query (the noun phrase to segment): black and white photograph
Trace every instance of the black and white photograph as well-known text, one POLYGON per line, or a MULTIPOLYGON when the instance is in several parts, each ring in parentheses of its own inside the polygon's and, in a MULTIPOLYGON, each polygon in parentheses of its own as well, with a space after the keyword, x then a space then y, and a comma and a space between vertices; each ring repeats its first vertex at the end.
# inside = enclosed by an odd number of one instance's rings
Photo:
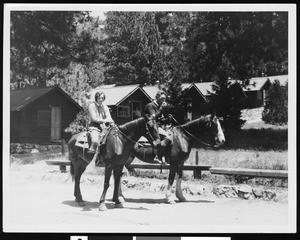
MULTIPOLYGON (((3 233, 77 233, 77 237, 92 234, 134 234, 143 233, 178 234, 229 233, 296 233, 296 171, 296 36, 296 4, 5 4, 3 35, 3 192, 3 233)), ((135 240, 147 240, 146 234, 135 240)))

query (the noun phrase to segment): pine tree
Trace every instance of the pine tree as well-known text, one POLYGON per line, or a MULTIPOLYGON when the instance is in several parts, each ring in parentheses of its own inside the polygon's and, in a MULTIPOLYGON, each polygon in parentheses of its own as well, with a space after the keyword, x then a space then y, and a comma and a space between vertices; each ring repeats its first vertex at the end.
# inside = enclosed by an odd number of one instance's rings
POLYGON ((183 124, 187 122, 187 113, 190 109, 190 100, 186 98, 184 94, 184 90, 182 88, 180 81, 176 81, 176 79, 173 79, 175 80, 169 82, 166 86, 166 91, 168 98, 167 103, 168 101, 168 106, 166 110, 166 114, 171 114, 175 119, 177 121, 172 123, 176 125, 179 124, 183 124))
POLYGON ((228 80, 228 74, 225 68, 218 70, 218 76, 214 85, 213 86, 213 92, 211 92, 212 97, 211 98, 212 108, 216 110, 217 116, 221 117, 223 118, 222 125, 226 130, 230 130, 234 131, 238 130, 243 126, 246 121, 241 119, 241 111, 244 103, 242 99, 234 94, 234 91, 231 90, 232 84, 228 80))
POLYGON ((20 83, 24 86, 45 86, 49 68, 55 67, 66 68, 74 58, 81 56, 83 52, 77 52, 79 48, 75 48, 76 43, 76 25, 84 21, 88 21, 88 12, 82 12, 48 11, 13 11, 11 14, 11 77, 12 88, 20 83))
POLYGON ((275 80, 273 84, 271 86, 268 92, 267 91, 266 101, 262 115, 262 119, 264 122, 276 125, 287 124, 288 120, 288 84, 284 85, 286 86, 281 86, 279 81, 275 80))
POLYGON ((155 19, 155 14, 152 12, 111 12, 107 15, 105 31, 107 35, 104 44, 105 65, 106 69, 105 73, 106 83, 116 83, 121 85, 132 84, 145 84, 152 85, 158 80, 164 83, 164 55, 161 46, 160 34, 155 19))
POLYGON ((187 30, 187 39, 185 47, 188 54, 189 79, 197 83, 201 78, 204 81, 210 81, 216 74, 216 70, 222 63, 222 57, 225 55, 230 61, 231 66, 228 73, 231 78, 240 79, 246 79, 249 77, 262 76, 263 72, 269 76, 276 75, 287 74, 288 46, 288 14, 284 12, 198 12, 193 14, 192 20, 187 30))

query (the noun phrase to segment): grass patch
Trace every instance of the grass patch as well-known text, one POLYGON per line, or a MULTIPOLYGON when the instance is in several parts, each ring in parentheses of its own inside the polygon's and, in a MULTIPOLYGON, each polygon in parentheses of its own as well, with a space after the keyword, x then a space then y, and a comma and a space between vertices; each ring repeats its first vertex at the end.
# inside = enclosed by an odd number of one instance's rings
MULTIPOLYGON (((287 151, 276 151, 272 150, 268 151, 250 150, 239 149, 233 150, 228 150, 224 149, 216 150, 197 148, 193 148, 189 158, 185 163, 185 165, 196 165, 196 152, 198 152, 198 165, 208 165, 214 167, 235 168, 258 169, 281 170, 288 170, 288 155, 287 151)), ((201 180, 197 179, 194 179, 192 171, 183 171, 183 180, 217 184, 236 184, 243 183, 253 185, 261 185, 271 187, 287 187, 288 180, 275 179, 257 178, 252 179, 238 176, 215 175, 210 173, 209 171, 203 171, 201 180)), ((150 170, 136 169, 134 176, 141 178, 148 178, 167 179, 169 171, 167 170, 150 170)), ((139 160, 135 159, 135 162, 140 162, 139 160)))
POLYGON ((237 132, 231 132, 226 134, 226 142, 224 148, 227 149, 257 149, 261 151, 267 151, 271 150, 286 151, 288 148, 288 134, 287 129, 260 128, 262 129, 243 129, 237 132))
POLYGON ((189 158, 186 162, 186 164, 195 164, 196 155, 196 151, 198 151, 199 161, 199 165, 209 165, 213 167, 237 168, 260 169, 264 169, 277 170, 279 169, 284 170, 288 170, 288 155, 287 151, 276 151, 272 150, 270 151, 248 150, 241 149, 233 150, 219 149, 221 150, 193 149, 192 150, 189 158))

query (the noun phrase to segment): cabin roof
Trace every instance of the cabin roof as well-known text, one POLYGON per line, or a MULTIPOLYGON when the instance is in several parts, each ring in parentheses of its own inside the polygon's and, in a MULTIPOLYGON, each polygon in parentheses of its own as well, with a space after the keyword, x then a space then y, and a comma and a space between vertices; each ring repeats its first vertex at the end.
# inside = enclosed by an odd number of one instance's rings
POLYGON ((93 100, 95 95, 97 91, 102 91, 104 92, 106 97, 105 102, 105 104, 109 106, 114 105, 118 105, 122 102, 128 97, 135 92, 141 90, 150 100, 150 96, 140 87, 136 84, 137 85, 128 85, 122 86, 108 85, 95 88, 90 91, 90 99, 93 100))
POLYGON ((11 90, 10 93, 10 110, 13 111, 20 111, 30 106, 40 99, 40 97, 41 97, 54 91, 58 91, 65 95, 67 99, 77 106, 77 107, 81 109, 80 105, 75 101, 65 92, 57 85, 53 86, 47 87, 32 88, 24 89, 11 90))
POLYGON ((150 96, 151 100, 154 100, 156 95, 159 90, 160 89, 156 86, 144 86, 142 87, 146 93, 150 96))
POLYGON ((194 83, 194 84, 204 96, 206 96, 210 95, 210 92, 214 92, 213 87, 212 89, 213 83, 214 82, 203 82, 199 83, 194 83))
MULTIPOLYGON (((142 87, 145 91, 151 98, 153 100, 155 99, 156 95, 156 94, 159 90, 158 86, 154 85, 152 86, 144 86, 142 87)), ((182 90, 186 89, 191 87, 191 83, 182 83, 181 86, 182 86, 182 90)))
POLYGON ((252 78, 249 80, 249 84, 245 86, 243 85, 241 80, 227 80, 233 84, 235 83, 239 83, 244 91, 258 91, 262 90, 265 85, 267 82, 271 83, 269 77, 255 77, 257 78, 252 78))
POLYGON ((274 83, 275 80, 278 80, 279 81, 281 85, 285 85, 288 81, 288 75, 279 75, 277 76, 272 76, 266 77, 272 82, 270 83, 274 83))

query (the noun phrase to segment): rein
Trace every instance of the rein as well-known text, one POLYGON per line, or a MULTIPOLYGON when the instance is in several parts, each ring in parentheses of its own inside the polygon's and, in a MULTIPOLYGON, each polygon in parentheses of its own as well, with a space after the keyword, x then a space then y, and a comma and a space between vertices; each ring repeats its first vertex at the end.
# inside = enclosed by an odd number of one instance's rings
POLYGON ((192 134, 181 126, 173 116, 172 117, 172 118, 176 124, 178 124, 179 127, 186 133, 195 140, 200 143, 204 145, 205 146, 215 148, 215 146, 204 142, 201 140, 197 138, 192 134))
MULTIPOLYGON (((118 126, 116 126, 118 131, 127 139, 130 141, 135 144, 139 142, 137 141, 135 141, 130 138, 124 133, 120 130, 118 126)), ((146 129, 146 135, 150 135, 149 136, 153 142, 155 140, 151 135, 149 132, 149 127, 146 125, 148 124, 145 125, 146 129)))
POLYGON ((122 132, 118 126, 116 124, 116 127, 118 131, 119 132, 128 140, 135 144, 139 142, 133 140, 126 135, 126 134, 122 132))
POLYGON ((138 142, 136 141, 135 141, 130 138, 117 127, 118 132, 119 132, 128 140, 135 144, 138 142))

